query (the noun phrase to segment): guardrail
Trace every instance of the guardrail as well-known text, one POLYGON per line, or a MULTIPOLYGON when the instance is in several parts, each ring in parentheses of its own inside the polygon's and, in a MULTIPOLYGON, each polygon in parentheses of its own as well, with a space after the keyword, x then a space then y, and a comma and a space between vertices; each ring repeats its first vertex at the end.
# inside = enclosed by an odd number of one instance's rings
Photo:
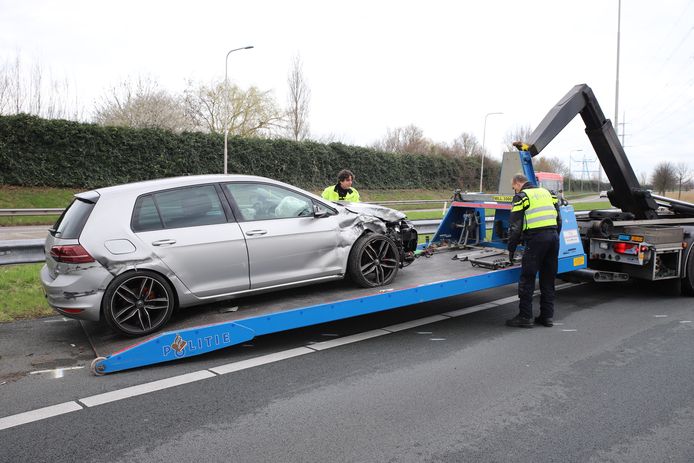
POLYGON ((46 208, 42 209, 38 208, 25 208, 21 209, 0 209, 0 216, 41 216, 60 215, 65 210, 62 208, 46 208))
POLYGON ((0 241, 0 265, 22 264, 42 262, 45 260, 44 247, 45 239, 19 239, 17 240, 4 240, 0 241))

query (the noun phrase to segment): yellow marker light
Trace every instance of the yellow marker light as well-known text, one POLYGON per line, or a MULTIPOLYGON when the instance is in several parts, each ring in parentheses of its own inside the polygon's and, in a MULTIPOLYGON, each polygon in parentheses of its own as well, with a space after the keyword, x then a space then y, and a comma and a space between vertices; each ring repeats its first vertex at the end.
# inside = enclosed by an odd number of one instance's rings
POLYGON ((638 242, 640 242, 639 243, 644 241, 644 237, 643 236, 633 235, 629 238, 631 238, 631 241, 638 242))

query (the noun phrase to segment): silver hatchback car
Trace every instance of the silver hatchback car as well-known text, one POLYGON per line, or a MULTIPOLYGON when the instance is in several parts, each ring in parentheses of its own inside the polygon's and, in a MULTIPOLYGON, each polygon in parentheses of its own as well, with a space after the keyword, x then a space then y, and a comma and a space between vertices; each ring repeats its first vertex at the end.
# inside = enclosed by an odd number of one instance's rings
POLYGON ((398 269, 412 262, 417 244, 417 233, 402 213, 385 207, 360 203, 334 203, 290 185, 264 177, 231 175, 207 175, 163 179, 103 188, 78 194, 51 230, 45 244, 46 264, 41 271, 41 279, 49 304, 64 316, 93 321, 105 319, 113 329, 127 336, 141 336, 157 331, 167 323, 175 308, 342 278, 347 274, 359 286, 372 287, 390 284, 396 276, 398 269))

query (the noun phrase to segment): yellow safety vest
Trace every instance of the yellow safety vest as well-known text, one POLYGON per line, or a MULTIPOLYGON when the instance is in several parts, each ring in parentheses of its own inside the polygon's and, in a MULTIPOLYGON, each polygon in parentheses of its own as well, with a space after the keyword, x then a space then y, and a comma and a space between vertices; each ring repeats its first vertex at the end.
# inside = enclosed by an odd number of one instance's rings
POLYGON ((529 230, 553 226, 557 227, 557 212, 555 206, 557 203, 557 198, 544 188, 538 187, 534 188, 527 188, 521 191, 524 193, 521 199, 513 204, 512 212, 525 211, 524 216, 523 230, 529 230))
POLYGON ((331 185, 324 189, 321 196, 325 199, 331 201, 339 201, 360 202, 360 197, 358 192, 355 188, 351 188, 352 192, 347 194, 344 198, 340 198, 338 194, 335 190, 335 185, 331 185))

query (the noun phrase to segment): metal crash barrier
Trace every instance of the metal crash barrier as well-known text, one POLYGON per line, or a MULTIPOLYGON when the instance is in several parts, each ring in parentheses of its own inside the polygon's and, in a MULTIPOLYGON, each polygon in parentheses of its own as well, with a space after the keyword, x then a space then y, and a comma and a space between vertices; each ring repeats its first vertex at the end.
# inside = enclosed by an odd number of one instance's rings
POLYGON ((45 261, 44 247, 45 239, 19 239, 15 240, 4 240, 0 241, 0 265, 22 264, 29 263, 37 263, 45 261))

